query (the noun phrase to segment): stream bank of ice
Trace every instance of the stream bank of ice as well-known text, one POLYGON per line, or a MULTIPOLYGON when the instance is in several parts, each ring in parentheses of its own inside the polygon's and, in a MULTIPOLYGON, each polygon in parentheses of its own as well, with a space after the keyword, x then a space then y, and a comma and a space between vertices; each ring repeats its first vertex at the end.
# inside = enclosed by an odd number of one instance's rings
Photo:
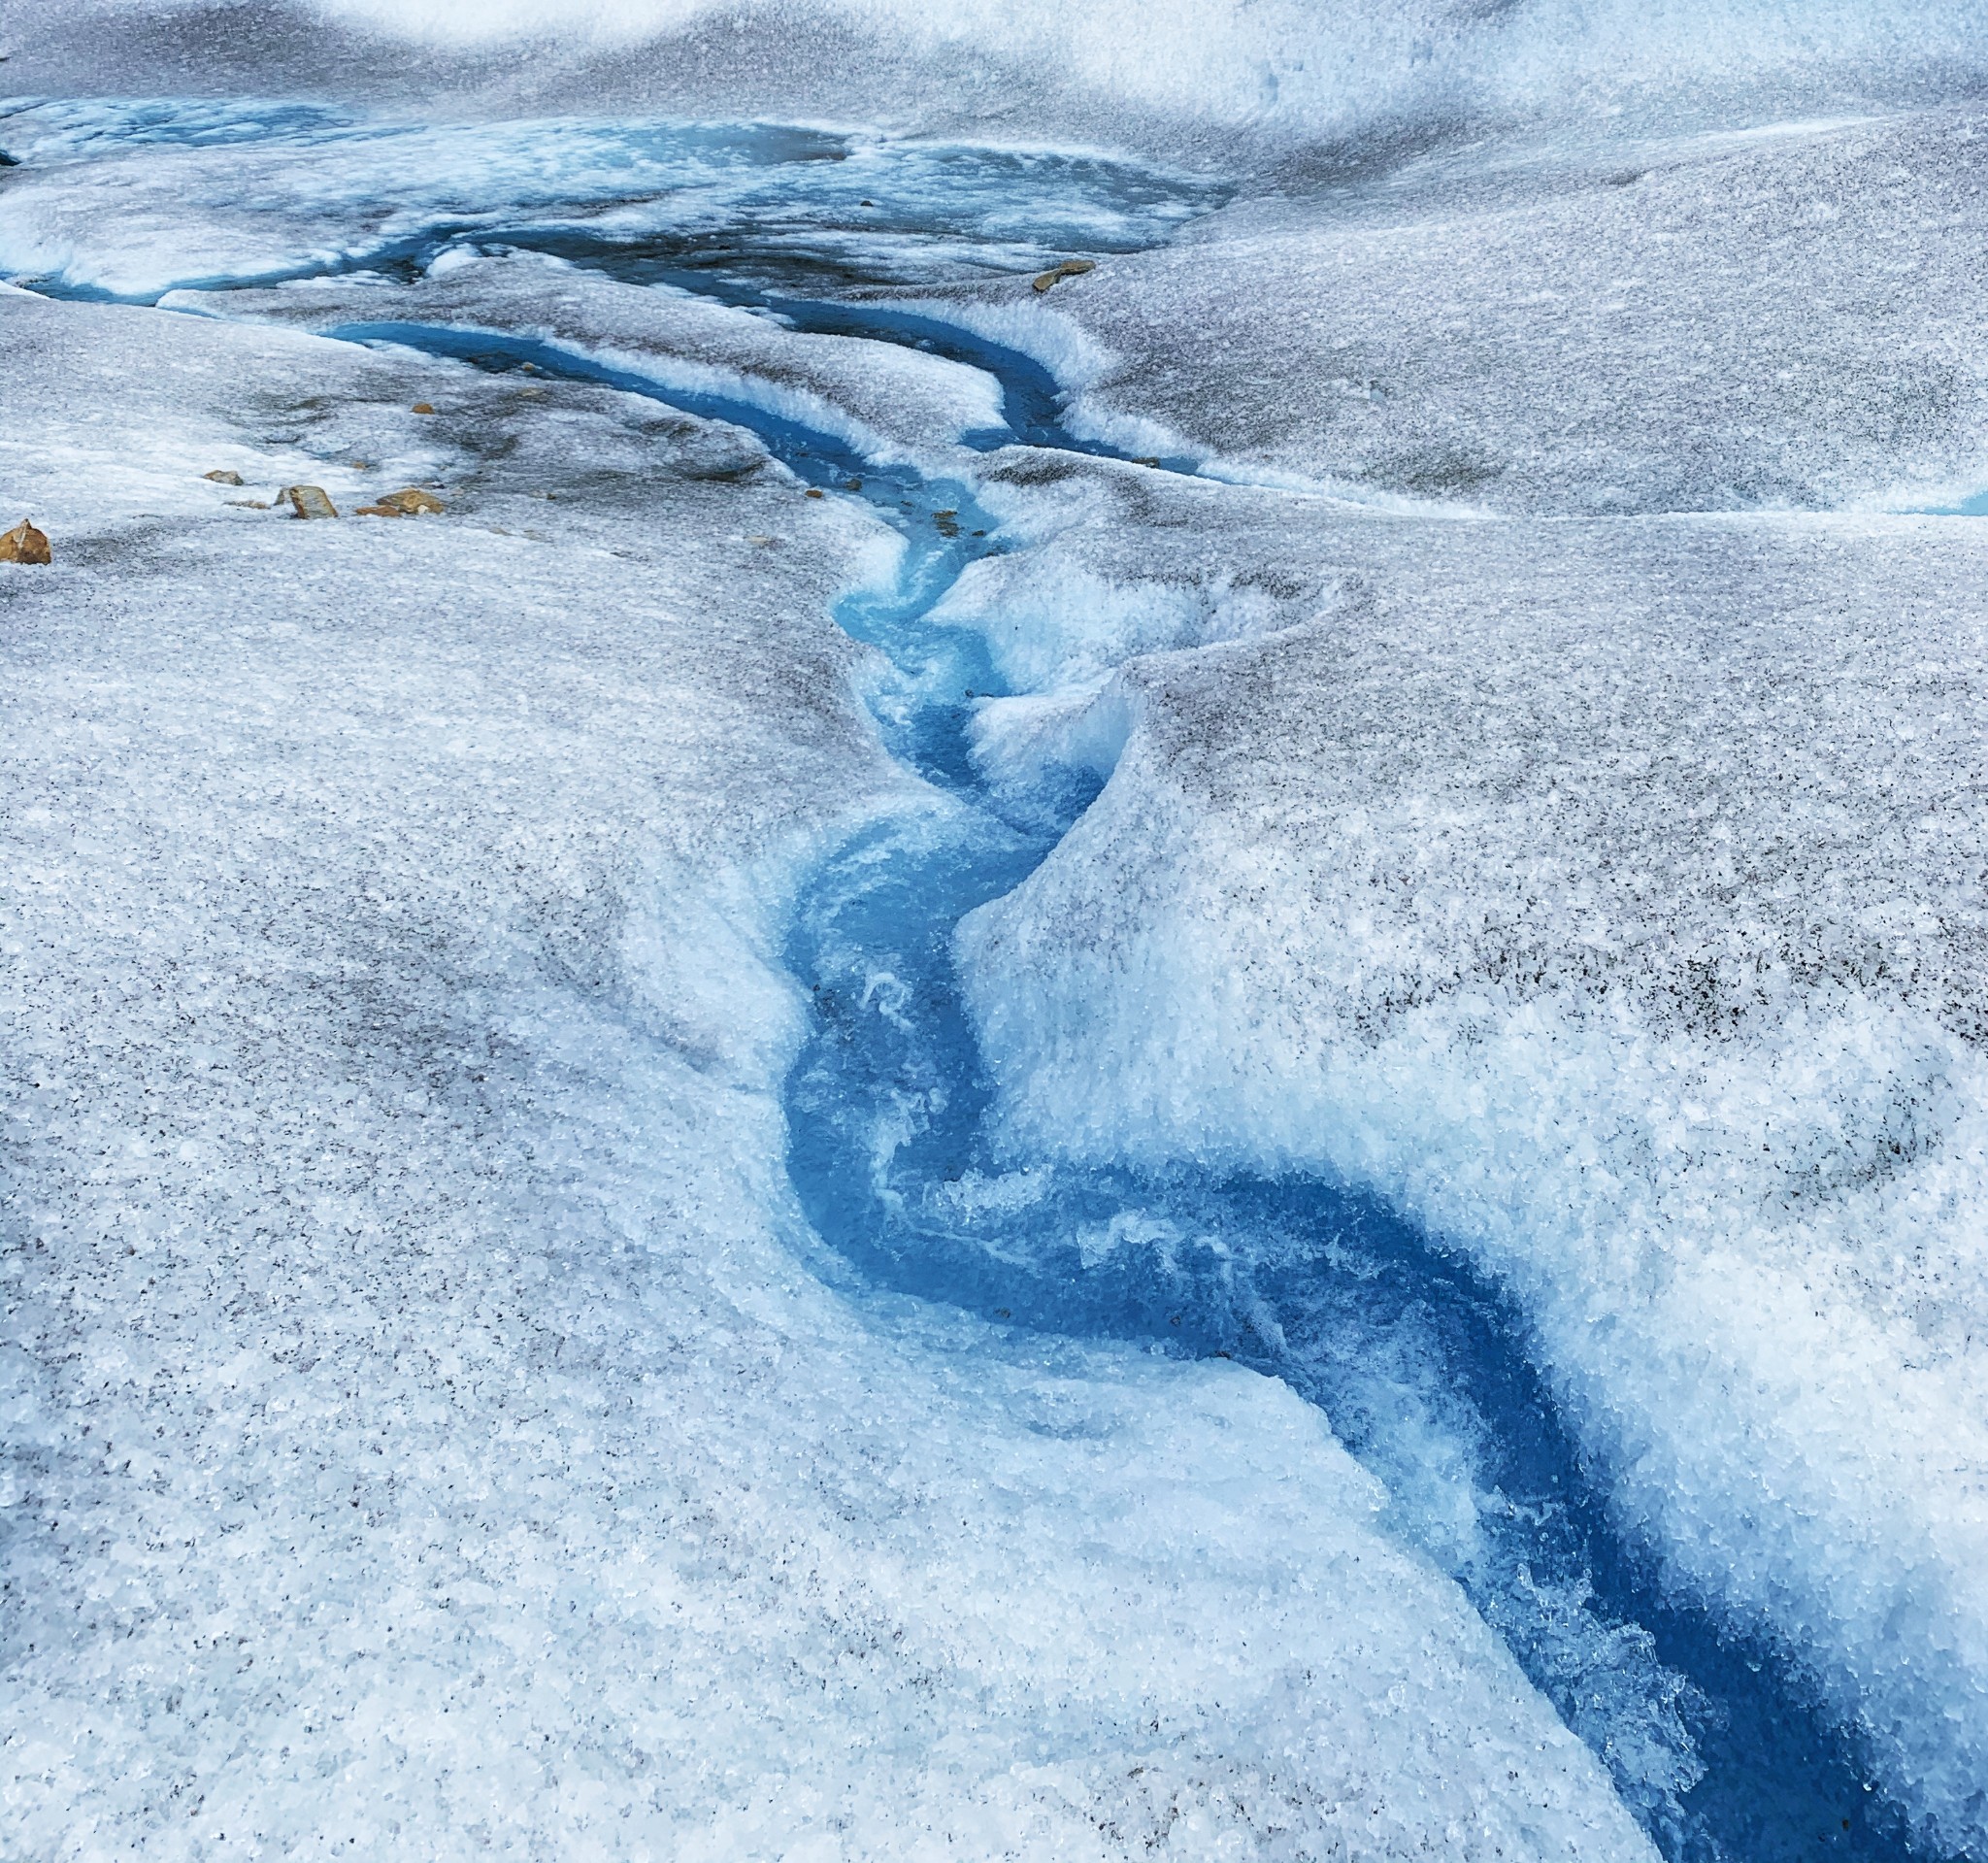
MULTIPOLYGON (((779 892, 842 823, 908 791, 868 740, 820 601, 880 564, 881 533, 809 505, 744 442, 597 388, 530 388, 279 335, 64 306, 46 327, 47 418, 8 423, 11 482, 59 532, 56 577, 7 586, 26 780, 82 772, 23 954, 26 1081, 77 1081, 82 1123, 26 1132, 65 1253, 17 1253, 33 1341, 22 1589, 83 1637, 63 1651, 27 1616, 20 1764, 37 1828, 111 1848, 199 1803, 228 1750, 250 1823, 391 1841, 723 1850, 1062 1849, 1634 1851, 1606 1783, 1446 1587, 1372 1527, 1373 1493, 1302 1410, 1258 1382, 847 1308, 794 1267, 773 1091, 800 1026, 766 958, 779 892), (440 477, 457 526, 313 528, 217 509, 207 465, 355 492, 440 477), (199 1030, 239 1004, 253 1032, 215 1060, 199 1030)), ((1393 1196, 1508 1289, 1629 1529, 1685 1592, 1777 1639, 1862 1728, 1873 1780, 1960 1854, 1987 1825, 1979 1427, 1981 546, 1957 525, 1775 516, 1773 508, 1954 502, 1982 483, 1978 27, 1969 8, 1740 10, 1497 8, 1337 9, 1334 54, 1304 66, 1312 8, 1223 10, 1181 59, 1141 64, 1178 13, 969 8, 905 42, 846 7, 740 17, 690 10, 532 63, 428 47, 395 72, 303 10, 116 17, 101 68, 204 43, 328 92, 487 82, 480 98, 704 95, 815 116, 867 92, 892 119, 1247 154, 1244 196, 1170 250, 1133 255, 1096 221, 1097 271, 1040 297, 1016 264, 1044 227, 954 226, 939 280, 904 239, 806 216, 784 257, 942 303, 1054 363, 1080 356, 1089 428, 1256 479, 1339 480, 1453 509, 1399 520, 1041 455, 995 460, 981 493, 1028 550, 976 572, 952 602, 1030 696, 984 713, 981 760, 1019 804, 1064 762, 1114 778, 1072 841, 966 947, 1019 1158, 1211 1159, 1333 1173, 1393 1196)), ((4 262, 119 289, 379 259, 479 202, 408 178, 381 146, 357 164, 227 150, 51 178, 33 149, 0 192, 4 262)), ((984 387, 901 356, 858 368, 710 307, 659 304, 650 342, 596 280, 576 322, 514 297, 510 325, 807 394, 911 452, 957 439, 984 387)), ((613 135, 585 186, 537 191, 533 136, 511 124, 399 143, 436 169, 470 146, 503 209, 596 216, 635 172, 613 135)), ((9 75, 40 86, 112 15, 60 4, 9 75)), ((533 262, 482 259, 412 291, 454 316, 533 262)))
MULTIPOLYGON (((1140 419, 1177 437, 1166 448, 1216 458, 1241 477, 1338 482, 1359 491, 1530 516, 1926 505, 1988 483, 1988 314, 1975 283, 1988 260, 1988 115, 1973 103, 1841 122, 1770 124, 1749 132, 1446 142, 1362 169, 1298 160, 1156 250, 1107 257, 1097 272, 1055 287, 1039 344, 1052 357, 1079 345, 1113 361, 1086 370, 1073 415, 1095 431, 1140 419)), ((1020 282, 978 283, 956 291, 969 316, 1001 317, 1020 348, 1035 306, 1020 282)))

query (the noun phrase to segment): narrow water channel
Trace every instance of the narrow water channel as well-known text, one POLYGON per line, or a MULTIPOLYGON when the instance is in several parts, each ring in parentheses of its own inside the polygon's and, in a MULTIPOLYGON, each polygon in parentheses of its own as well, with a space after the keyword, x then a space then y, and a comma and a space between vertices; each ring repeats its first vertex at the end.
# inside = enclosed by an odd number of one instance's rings
MULTIPOLYGON (((784 958, 813 1001, 812 1033, 786 1084, 790 1178, 817 1233, 872 1285, 961 1306, 997 1323, 1148 1343, 1182 1356, 1220 1354, 1282 1379, 1324 1410, 1340 1437, 1389 1487, 1395 1528, 1455 1578, 1570 1725, 1592 1747, 1667 1857, 1688 1863, 1791 1863, 1800 1857, 1902 1858, 1914 1854, 1905 1830, 1864 1780, 1851 1742, 1815 1710, 1793 1665, 1775 1650, 1734 1642, 1689 1603, 1666 1598, 1638 1548, 1622 1543, 1528 1352, 1521 1317, 1463 1263, 1380 1208, 1313 1181, 1011 1168, 986 1141, 990 1092, 960 995, 951 946, 960 917, 1026 879, 1091 798, 1075 788, 1021 821, 1000 812, 974 767, 967 730, 977 701, 1004 694, 979 635, 926 618, 970 560, 1005 548, 998 527, 964 485, 868 461, 841 440, 727 397, 682 393, 550 345, 466 330, 401 323, 344 326, 337 336, 414 347, 499 372, 516 369, 611 384, 751 430, 807 483, 868 503, 907 540, 896 582, 845 598, 835 616, 849 634, 881 649, 895 671, 872 700, 887 745, 930 784, 930 801, 856 834, 812 876, 795 904, 784 958)), ((1008 425, 979 444, 1055 443, 1032 363, 1018 357, 1008 425)), ((920 325, 848 304, 830 306, 848 336, 926 342, 920 325)), ((972 338, 974 358, 1010 385, 1009 351, 972 338)))
MULTIPOLYGON (((1222 1354, 1283 1380, 1323 1409, 1341 1439, 1389 1488, 1394 1529, 1454 1577, 1568 1722, 1599 1754, 1646 1829, 1674 1863, 1784 1863, 1822 1855, 1890 1860, 1914 1854, 1902 1824, 1865 1781, 1852 1738, 1828 1724, 1783 1653, 1732 1641, 1690 1603, 1665 1596, 1640 1550, 1612 1531, 1599 1472, 1585 1467, 1530 1358, 1523 1319, 1468 1267, 1384 1210, 1313 1181, 1018 1168, 988 1143, 990 1093, 954 972, 953 932, 962 915, 1025 879, 1092 799, 1081 787, 1043 798, 1026 820, 1003 813, 975 769, 967 733, 976 706, 1003 690, 979 636, 928 618, 967 564, 1007 545, 967 485, 874 463, 836 438, 726 396, 686 393, 546 343, 411 322, 369 322, 328 332, 351 341, 404 345, 480 367, 601 383, 749 430, 809 485, 865 502, 907 540, 895 582, 845 598, 835 618, 895 669, 873 700, 885 743, 926 784, 924 800, 856 833, 814 873, 796 900, 784 955, 813 1002, 812 1030, 785 1086, 791 1181, 819 1236, 870 1285, 961 1306, 998 1324, 1136 1341, 1183 1356, 1222 1354)), ((971 442, 1102 451, 1065 430, 1056 383, 1040 364, 927 315, 806 291, 835 283, 825 263, 768 269, 761 243, 702 241, 616 239, 511 217, 502 239, 642 282, 688 286, 821 335, 907 343, 989 371, 1003 385, 1007 421, 971 442)), ((461 232, 451 224, 400 243, 393 260, 416 269, 461 232)), ((894 221, 900 242, 916 231, 909 210, 894 221)))

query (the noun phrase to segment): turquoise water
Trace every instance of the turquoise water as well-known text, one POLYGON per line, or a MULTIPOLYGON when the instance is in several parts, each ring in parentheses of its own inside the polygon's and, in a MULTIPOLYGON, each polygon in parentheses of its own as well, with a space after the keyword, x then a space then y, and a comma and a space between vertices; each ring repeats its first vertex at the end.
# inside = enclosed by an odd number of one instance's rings
POLYGON ((1149 1343, 1182 1356, 1221 1354, 1280 1378, 1326 1410, 1338 1434, 1394 1493, 1393 1527, 1451 1571, 1534 1680, 1609 1767, 1620 1790, 1668 1857, 1696 1863, 1912 1856, 1908 1835, 1865 1781, 1851 1740, 1817 1710, 1780 1651, 1729 1638, 1688 1601, 1666 1596, 1640 1550, 1613 1533, 1599 1472, 1586 1468, 1529 1355, 1523 1318, 1465 1265, 1380 1207, 1313 1181, 1013 1169, 986 1142, 990 1092, 953 970, 952 932, 962 915, 1025 879, 1090 798, 1077 787, 1017 820, 1003 815, 977 776, 966 738, 976 700, 1002 690, 977 633, 930 623, 930 611, 969 562, 1006 545, 963 484, 875 465, 833 437, 725 397, 681 393, 542 343, 410 324, 349 326, 338 334, 420 348, 484 367, 601 382, 752 430, 807 482, 868 502, 910 545, 894 584, 845 599, 836 615, 847 632, 883 649, 898 674, 877 699, 884 739, 943 798, 861 831, 822 865, 795 902, 784 956, 812 1001, 812 1032, 786 1084, 790 1176, 812 1226, 865 1284, 959 1306, 999 1324, 1149 1343))

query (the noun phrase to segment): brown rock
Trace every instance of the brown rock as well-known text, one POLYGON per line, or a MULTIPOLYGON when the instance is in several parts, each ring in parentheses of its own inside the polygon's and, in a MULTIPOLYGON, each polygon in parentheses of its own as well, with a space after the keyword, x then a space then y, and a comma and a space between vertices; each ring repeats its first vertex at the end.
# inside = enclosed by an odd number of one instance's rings
POLYGON ((273 508, 268 501, 246 499, 225 501, 230 508, 237 508, 265 511, 273 508))
POLYGON ((820 500, 826 496, 821 488, 812 487, 806 491, 805 496, 811 499, 820 500))
POLYGON ((1034 291, 1044 294, 1062 279, 1080 276, 1095 270, 1095 263, 1087 260, 1071 259, 1063 261, 1057 266, 1037 276, 1033 282, 1034 291))
POLYGON ((24 520, 0 536, 0 562, 26 565, 49 565, 52 560, 50 541, 45 533, 28 521, 24 520))
POLYGON ((434 407, 426 402, 417 402, 412 406, 412 412, 417 415, 433 415, 435 411, 434 407))
POLYGON ((283 488, 278 495, 278 504, 287 503, 297 518, 336 518, 339 514, 326 493, 318 485, 297 484, 283 488))
POLYGON ((376 502, 377 507, 389 510, 396 515, 409 516, 443 513, 446 508, 443 502, 420 488, 410 487, 380 497, 376 502))
POLYGON ((204 476, 206 480, 220 484, 240 487, 246 482, 240 474, 231 470, 218 469, 207 472, 204 476))

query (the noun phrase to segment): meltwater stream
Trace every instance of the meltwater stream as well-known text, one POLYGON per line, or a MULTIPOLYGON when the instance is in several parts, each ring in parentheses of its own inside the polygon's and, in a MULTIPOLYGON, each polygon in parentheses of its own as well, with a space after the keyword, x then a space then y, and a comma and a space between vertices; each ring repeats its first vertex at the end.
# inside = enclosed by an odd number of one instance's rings
MULTIPOLYGON (((1680 1863, 1781 1863, 1810 1857, 1904 1858, 1913 1847, 1783 1652, 1733 1641, 1691 1604, 1665 1595, 1643 1557, 1611 1529, 1599 1472, 1586 1469, 1529 1358, 1523 1319, 1465 1265, 1383 1210, 1318 1182, 1183 1174, 1165 1179, 1014 1163, 988 1142, 989 1090, 953 970, 953 932, 962 915, 1025 879, 1090 799, 1075 787, 1019 820, 995 806, 968 752, 975 707, 1003 690, 978 634, 933 623, 930 612, 971 560, 1006 547, 968 486, 864 459, 847 443, 739 400, 679 391, 541 341, 383 319, 331 331, 508 370, 598 382, 749 429, 811 486, 866 501, 907 540, 895 582, 844 600, 836 618, 895 669, 872 701, 890 750, 926 780, 926 800, 856 834, 821 866, 797 899, 785 957, 814 1002, 812 1033, 786 1084, 790 1177, 816 1230, 869 1284, 962 1306, 997 1323, 1143 1342, 1173 1354, 1227 1356, 1282 1379, 1313 1402, 1393 1495, 1393 1527, 1454 1577, 1569 1724, 1592 1747, 1665 1854, 1680 1863)), ((1013 270, 1047 237, 1068 250, 1106 250, 1158 240, 1188 208, 1149 178, 1119 198, 1107 165, 960 150, 899 159, 812 131, 568 128, 600 172, 582 216, 568 188, 482 213, 438 196, 410 224, 381 229, 286 276, 371 267, 415 275, 449 246, 525 248, 636 282, 692 288, 818 334, 910 344, 988 370, 1003 385, 1007 421, 971 442, 1099 450, 1065 430, 1055 383, 1037 362, 923 314, 836 295, 850 285, 915 282, 972 246, 980 264, 1013 270), (695 212, 664 212, 629 185, 628 166, 715 175, 695 212)), ((399 159, 387 134, 269 112, 259 138, 344 138, 358 201, 379 159, 399 159)), ((242 141, 241 126, 196 114, 182 120, 119 119, 124 140, 242 141)), ((85 111, 48 133, 87 140, 102 128, 85 111)), ((75 280, 50 280, 58 292, 157 297, 158 289, 113 293, 75 280)))
MULTIPOLYGON (((1666 1597, 1640 1554, 1612 1532, 1597 1482, 1557 1419, 1516 1313, 1466 1266, 1382 1209, 1315 1181, 1018 1167, 995 1154, 985 1132, 990 1094, 953 969, 952 935, 961 915, 1024 880, 1090 798, 1073 789, 1020 821, 997 809, 974 767, 967 730, 977 703, 1003 692, 979 634, 928 619, 967 563, 1005 546, 967 486, 867 461, 843 441, 742 402, 680 392, 542 342, 400 322, 345 327, 341 336, 415 347, 497 372, 520 368, 617 386, 749 429, 810 485, 866 500, 907 542, 895 582, 845 598, 835 616, 850 634, 882 649, 895 674, 872 698, 889 749, 927 780, 930 800, 861 830, 821 866, 797 899, 784 956, 813 999, 813 1031, 786 1084, 790 1175, 816 1232, 872 1284, 963 1307, 998 1323, 1149 1343, 1173 1354, 1227 1356, 1281 1379, 1323 1408, 1338 1435, 1390 1488, 1394 1527, 1453 1576, 1571 1726, 1590 1744, 1665 1854, 1683 1863, 1792 1863, 1796 1858, 1912 1856, 1909 1835, 1866 1781, 1850 1740, 1829 1724, 1781 1652, 1733 1641, 1688 1603, 1666 1597)), ((905 327, 843 304, 850 333, 907 341, 905 327)), ((1003 351, 980 344, 982 365, 1001 366, 1003 351)))

